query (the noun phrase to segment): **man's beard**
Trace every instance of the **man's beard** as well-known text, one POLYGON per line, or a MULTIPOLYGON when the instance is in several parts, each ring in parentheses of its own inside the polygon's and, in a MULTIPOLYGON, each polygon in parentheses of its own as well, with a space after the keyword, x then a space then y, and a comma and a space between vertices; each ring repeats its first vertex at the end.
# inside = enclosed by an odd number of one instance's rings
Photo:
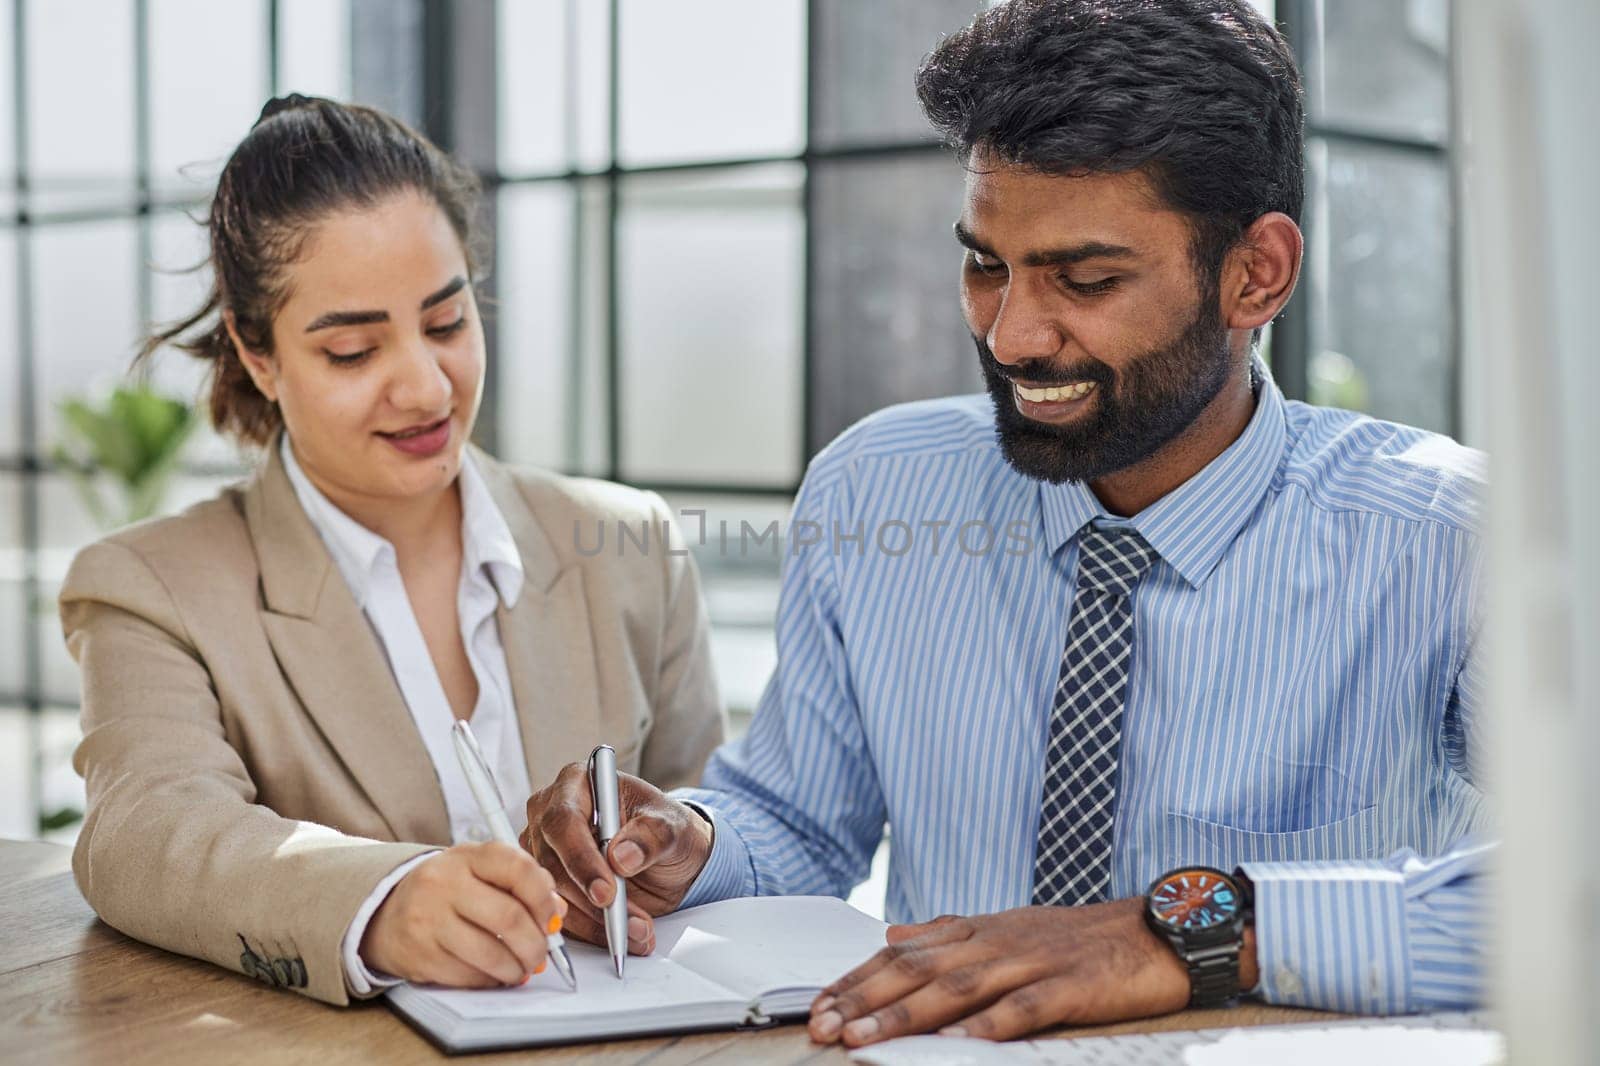
POLYGON ((1093 481, 1143 461, 1187 429, 1223 388, 1230 371, 1227 332, 1214 299, 1201 298, 1194 319, 1172 343, 1134 358, 1119 373, 1093 357, 1062 367, 1040 359, 1002 368, 982 338, 974 336, 985 380, 996 411, 997 431, 1002 453, 1015 469, 1030 477, 1055 483, 1093 481), (1091 381, 1097 386, 1084 400, 1095 405, 1091 414, 1070 424, 1057 426, 1028 419, 1017 410, 1012 384, 1013 376, 1034 387, 1091 381))

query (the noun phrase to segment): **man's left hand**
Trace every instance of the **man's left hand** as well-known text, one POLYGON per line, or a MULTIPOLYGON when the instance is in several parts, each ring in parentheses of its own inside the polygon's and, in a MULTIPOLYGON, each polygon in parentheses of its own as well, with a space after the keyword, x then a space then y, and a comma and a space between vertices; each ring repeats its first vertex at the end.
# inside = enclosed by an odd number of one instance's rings
MULTIPOLYGON (((856 1046, 930 1030, 995 1040, 1013 1039, 1049 1026, 1113 1022, 1175 1012, 1186 1007, 1191 992, 1186 967, 1170 947, 1145 926, 1142 898, 1078 907, 1028 907, 972 918, 941 918, 922 924, 890 927, 889 946, 827 988, 813 1004, 808 1032, 815 1041, 856 1046)), ((1246 975, 1253 984, 1253 958, 1241 959, 1246 975)))

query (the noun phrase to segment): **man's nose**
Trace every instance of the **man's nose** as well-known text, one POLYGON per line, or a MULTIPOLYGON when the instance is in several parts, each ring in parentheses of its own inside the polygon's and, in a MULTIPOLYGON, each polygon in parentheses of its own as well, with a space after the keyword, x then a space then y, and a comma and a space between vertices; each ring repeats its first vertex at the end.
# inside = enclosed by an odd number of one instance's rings
POLYGON ((1014 365, 1032 360, 1049 359, 1058 354, 1064 344, 1064 335, 1051 307, 1025 282, 1013 281, 1004 291, 999 310, 986 335, 986 343, 997 361, 1006 365, 1014 365))

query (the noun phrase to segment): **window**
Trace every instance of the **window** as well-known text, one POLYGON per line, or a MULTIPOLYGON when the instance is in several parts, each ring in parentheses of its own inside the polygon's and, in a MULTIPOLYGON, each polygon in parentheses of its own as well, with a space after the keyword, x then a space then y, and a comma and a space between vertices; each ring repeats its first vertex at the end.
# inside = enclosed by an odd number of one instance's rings
MULTIPOLYGON (((705 0, 686 6, 647 0, 74 0, 0 0, 0 157, 0 616, 0 782, 26 782, 27 811, 0 793, 0 834, 33 834, 39 811, 64 806, 60 768, 78 698, 75 670, 62 647, 52 600, 73 552, 100 534, 52 457, 60 399, 119 379, 145 325, 188 311, 207 278, 174 272, 203 258, 202 232, 192 223, 226 154, 274 91, 360 99, 395 111, 481 170, 496 256, 486 287, 491 367, 480 424, 482 441, 505 459, 662 489, 674 506, 761 531, 784 513, 809 457, 855 420, 890 403, 981 388, 955 296, 959 255, 948 228, 960 209, 961 172, 922 123, 911 72, 940 35, 966 22, 987 0, 705 0)), ((1457 426, 1447 0, 1279 0, 1274 9, 1299 52, 1308 87, 1308 253, 1300 291, 1272 333, 1274 371, 1287 392, 1449 431, 1457 426)), ((711 536, 700 549, 720 674, 735 708, 752 706, 770 664, 777 555, 725 549, 711 536)), ((232 445, 201 431, 166 506, 198 500, 246 468, 232 445)), ((193 398, 202 369, 175 352, 156 365, 155 382, 193 398)))
POLYGON ((1279 13, 1301 62, 1307 96, 1307 253, 1299 291, 1275 331, 1275 368, 1287 392, 1320 403, 1365 410, 1377 416, 1447 433, 1459 432, 1457 383, 1456 236, 1451 164, 1450 17, 1449 0, 1279 0, 1279 13))

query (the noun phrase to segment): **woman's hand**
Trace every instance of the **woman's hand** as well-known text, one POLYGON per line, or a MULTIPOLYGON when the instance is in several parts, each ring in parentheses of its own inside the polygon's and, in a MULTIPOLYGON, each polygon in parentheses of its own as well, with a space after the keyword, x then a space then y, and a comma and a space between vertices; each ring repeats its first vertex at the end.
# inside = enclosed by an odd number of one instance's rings
POLYGON ((546 967, 546 935, 559 930, 568 906, 556 892, 553 878, 527 852, 507 844, 492 843, 456 845, 418 865, 395 886, 370 920, 360 946, 360 958, 371 968, 409 981, 472 988, 518 985, 546 967))

